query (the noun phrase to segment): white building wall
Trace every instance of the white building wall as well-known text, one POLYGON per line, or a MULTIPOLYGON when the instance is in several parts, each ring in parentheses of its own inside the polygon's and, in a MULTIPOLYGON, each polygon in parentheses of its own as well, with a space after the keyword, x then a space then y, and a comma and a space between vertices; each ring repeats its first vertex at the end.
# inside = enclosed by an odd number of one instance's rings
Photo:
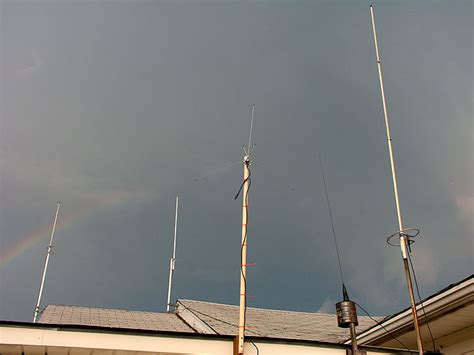
MULTIPOLYGON (((134 355, 138 352, 144 355, 152 354, 167 355, 233 355, 233 342, 231 338, 198 338, 191 336, 166 336, 158 334, 150 334, 140 335, 108 333, 97 331, 42 329, 34 327, 0 326, 0 353, 6 355, 21 355, 22 351, 27 355, 42 355, 46 354, 57 355, 104 355, 109 354, 134 355)), ((256 341, 260 355, 346 355, 345 347, 328 347, 316 344, 298 345, 282 342, 256 341)), ((256 354, 256 350, 252 344, 248 342, 245 345, 245 354, 252 355, 256 354)), ((368 355, 388 354, 389 352, 368 351, 368 355)))

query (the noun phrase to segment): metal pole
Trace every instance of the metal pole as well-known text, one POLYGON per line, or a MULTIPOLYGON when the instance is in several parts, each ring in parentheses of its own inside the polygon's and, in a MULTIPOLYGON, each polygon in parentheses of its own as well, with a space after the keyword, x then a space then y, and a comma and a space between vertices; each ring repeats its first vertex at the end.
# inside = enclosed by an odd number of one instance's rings
POLYGON ((60 206, 60 202, 58 202, 54 220, 51 234, 49 244, 47 248, 47 250, 44 268, 38 297, 36 305, 34 312, 33 323, 36 323, 38 317, 40 313, 40 307, 41 299, 45 281, 50 256, 52 253, 53 241, 57 222, 60 206))
POLYGON ((351 322, 350 325, 351 344, 352 346, 352 355, 357 355, 358 348, 357 343, 356 334, 355 323, 351 322))
POLYGON ((396 174, 392 146, 392 138, 390 132, 387 109, 385 97, 381 63, 379 52, 375 23, 373 6, 370 4, 370 10, 374 42, 380 87, 385 123, 390 162, 395 200, 396 209, 399 228, 399 235, 401 251, 409 293, 417 339, 418 350, 420 355, 423 355, 423 350, 420 330, 418 320, 415 299, 413 291, 413 287, 407 258, 407 238, 403 232, 403 226, 400 206, 399 197, 396 174))
POLYGON ((249 170, 250 158, 247 154, 244 159, 244 184, 242 193, 243 197, 242 208, 242 228, 241 251, 241 264, 240 287, 240 296, 239 319, 239 331, 237 343, 237 352, 239 355, 243 355, 244 351, 245 324, 246 322, 245 316, 246 300, 246 264, 247 242, 247 237, 248 205, 249 175, 249 170))
POLYGON ((178 210, 178 205, 179 201, 178 196, 176 196, 175 211, 174 237, 173 246, 173 252, 171 260, 170 258, 169 279, 168 291, 167 302, 167 312, 171 311, 170 310, 171 303, 171 297, 172 279, 175 268, 176 254, 176 246, 177 232, 178 210))
POLYGON ((254 118, 255 108, 255 104, 252 105, 251 116, 251 121, 249 134, 249 138, 247 154, 250 155, 251 149, 251 142, 253 127, 254 118))

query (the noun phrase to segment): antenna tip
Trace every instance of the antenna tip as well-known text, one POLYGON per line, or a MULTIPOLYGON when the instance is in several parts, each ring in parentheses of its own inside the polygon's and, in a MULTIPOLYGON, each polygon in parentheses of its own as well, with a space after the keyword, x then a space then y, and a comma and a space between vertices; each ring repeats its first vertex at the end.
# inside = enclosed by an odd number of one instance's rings
POLYGON ((371 4, 370 3, 369 8, 373 8, 373 5, 371 4))

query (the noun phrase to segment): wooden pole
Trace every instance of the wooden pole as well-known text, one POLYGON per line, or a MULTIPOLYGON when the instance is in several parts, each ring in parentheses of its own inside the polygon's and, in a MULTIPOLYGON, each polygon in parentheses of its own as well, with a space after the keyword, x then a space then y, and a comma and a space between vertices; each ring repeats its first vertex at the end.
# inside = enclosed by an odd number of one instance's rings
POLYGON ((240 287, 239 325, 239 332, 237 340, 237 354, 242 355, 244 354, 244 345, 246 317, 246 311, 245 313, 246 305, 246 265, 247 241, 248 204, 249 176, 249 168, 250 160, 249 156, 245 156, 244 161, 244 180, 242 194, 242 227, 241 250, 241 264, 240 287))

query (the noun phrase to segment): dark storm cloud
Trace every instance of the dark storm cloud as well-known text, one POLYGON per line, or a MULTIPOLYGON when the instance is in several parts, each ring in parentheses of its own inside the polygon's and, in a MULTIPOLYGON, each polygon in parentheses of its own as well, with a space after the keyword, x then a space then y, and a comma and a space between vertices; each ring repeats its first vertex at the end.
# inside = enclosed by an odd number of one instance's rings
MULTIPOLYGON (((249 288, 256 297, 251 305, 298 310, 329 310, 327 305, 340 298, 339 278, 317 156, 323 156, 345 275, 352 296, 374 313, 392 313, 408 303, 398 250, 387 246, 383 238, 396 230, 389 164, 367 2, 340 1, 286 2, 49 2, 3 1, 1 5, 1 210, 0 247, 5 251, 51 223, 56 201, 63 202, 43 303, 73 304, 161 311, 165 310, 168 260, 171 252, 175 194, 180 194, 178 254, 174 296, 228 303, 237 303, 240 230, 240 202, 232 199, 241 183, 241 166, 232 164, 242 158, 241 146, 247 142, 250 117, 249 104, 256 103, 255 140, 248 259, 258 265, 249 271, 249 288), (75 216, 61 226, 61 217, 75 216)), ((423 291, 426 295, 472 272, 473 163, 472 124, 472 2, 380 1, 375 7, 405 225, 423 229, 413 257, 423 291)), ((48 236, 0 267, 0 318, 29 320, 34 306, 48 236)))

